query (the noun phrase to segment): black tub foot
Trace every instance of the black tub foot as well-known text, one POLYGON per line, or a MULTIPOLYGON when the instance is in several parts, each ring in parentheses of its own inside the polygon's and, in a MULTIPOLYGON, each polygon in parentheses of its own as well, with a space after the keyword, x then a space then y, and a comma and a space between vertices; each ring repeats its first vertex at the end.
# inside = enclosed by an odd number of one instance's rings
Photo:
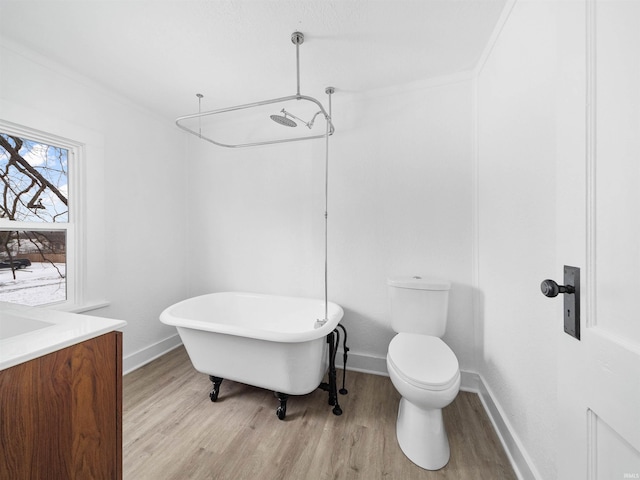
POLYGON ((288 397, 288 396, 289 395, 278 392, 274 392, 276 397, 279 399, 280 403, 279 407, 276 409, 276 413, 277 417, 281 420, 284 420, 286 415, 286 408, 288 397))
POLYGON ((210 379, 213 383, 213 387, 209 395, 212 402, 216 402, 218 398, 221 382, 222 384, 223 378, 213 376, 209 376, 210 379))

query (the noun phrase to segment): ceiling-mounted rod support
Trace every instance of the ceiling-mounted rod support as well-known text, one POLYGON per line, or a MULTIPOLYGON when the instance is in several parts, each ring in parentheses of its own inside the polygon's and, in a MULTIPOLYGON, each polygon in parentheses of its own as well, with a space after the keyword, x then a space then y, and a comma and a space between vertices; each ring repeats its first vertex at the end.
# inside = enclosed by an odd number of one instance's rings
POLYGON ((291 37, 291 41, 296 47, 296 61, 297 83, 297 95, 300 96, 300 68, 299 51, 299 47, 304 41, 304 34, 300 32, 294 32, 291 37))
MULTIPOLYGON (((197 93, 196 96, 198 99, 198 114, 201 114, 201 102, 204 95, 197 93)), ((198 131, 198 135, 201 139, 202 137, 201 119, 199 116, 198 121, 198 127, 199 127, 198 131)))
POLYGON ((328 96, 329 107, 328 105, 329 112, 327 120, 331 125, 331 128, 333 128, 332 121, 332 96, 335 92, 335 88, 331 86, 325 88, 325 92, 328 96))

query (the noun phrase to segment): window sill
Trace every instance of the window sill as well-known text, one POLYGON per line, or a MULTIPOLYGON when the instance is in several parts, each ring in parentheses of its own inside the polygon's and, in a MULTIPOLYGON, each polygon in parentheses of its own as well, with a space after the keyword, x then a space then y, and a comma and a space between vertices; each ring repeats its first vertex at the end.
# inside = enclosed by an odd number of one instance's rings
POLYGON ((84 303, 80 305, 55 305, 45 306, 45 308, 50 308, 56 310, 68 312, 73 313, 84 313, 103 308, 110 306, 110 302, 107 300, 95 300, 84 303))

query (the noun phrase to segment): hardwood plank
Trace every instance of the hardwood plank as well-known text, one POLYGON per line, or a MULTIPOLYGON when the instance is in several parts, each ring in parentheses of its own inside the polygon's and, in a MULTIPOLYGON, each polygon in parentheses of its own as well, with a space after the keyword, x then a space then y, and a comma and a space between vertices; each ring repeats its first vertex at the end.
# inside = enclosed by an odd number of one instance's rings
POLYGON ((430 472, 417 467, 404 456, 396 441, 395 426, 399 396, 388 378, 356 372, 347 372, 348 395, 338 398, 344 413, 340 416, 333 415, 325 392, 318 390, 307 395, 289 397, 286 420, 280 421, 274 413, 278 403, 272 392, 226 380, 222 384, 218 401, 214 404, 208 397, 211 385, 208 377, 194 370, 184 349, 179 348, 124 377, 123 434, 124 479, 202 479, 231 480, 260 478, 265 480, 330 479, 340 480, 355 479, 458 479, 463 478, 509 480, 516 477, 476 394, 461 392, 453 403, 444 410, 444 419, 450 439, 452 454, 449 464, 440 471, 430 472))

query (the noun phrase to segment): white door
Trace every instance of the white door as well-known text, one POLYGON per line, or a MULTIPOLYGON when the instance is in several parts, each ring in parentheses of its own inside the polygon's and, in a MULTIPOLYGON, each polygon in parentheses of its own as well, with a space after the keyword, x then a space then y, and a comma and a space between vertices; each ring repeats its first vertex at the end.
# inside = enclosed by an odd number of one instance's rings
MULTIPOLYGON (((640 479, 640 0, 587 0, 572 3, 563 22, 572 27, 559 35, 563 59, 573 58, 559 67, 558 164, 557 176, 558 208, 558 263, 581 267, 581 341, 562 333, 562 315, 559 311, 559 379, 558 392, 559 414, 558 479, 616 480, 621 479, 640 479)), ((558 265, 555 281, 562 282, 562 265, 558 265)))

